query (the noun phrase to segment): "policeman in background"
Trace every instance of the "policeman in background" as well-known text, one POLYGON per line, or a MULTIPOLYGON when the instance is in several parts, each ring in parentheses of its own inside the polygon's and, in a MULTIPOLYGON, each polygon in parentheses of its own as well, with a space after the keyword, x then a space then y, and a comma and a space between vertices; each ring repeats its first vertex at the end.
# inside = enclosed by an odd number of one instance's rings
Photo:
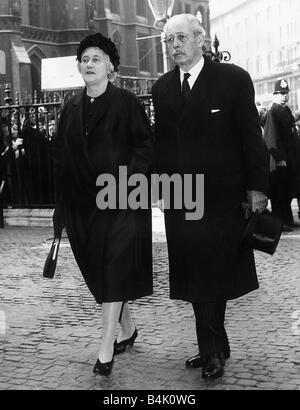
POLYGON ((290 89, 286 79, 280 79, 275 82, 273 105, 267 113, 264 134, 265 143, 267 147, 269 155, 270 179, 270 198, 272 209, 272 213, 283 221, 283 230, 290 233, 296 225, 294 222, 291 205, 292 199, 300 197, 300 149, 297 140, 297 136, 295 124, 296 119, 288 105, 290 89))

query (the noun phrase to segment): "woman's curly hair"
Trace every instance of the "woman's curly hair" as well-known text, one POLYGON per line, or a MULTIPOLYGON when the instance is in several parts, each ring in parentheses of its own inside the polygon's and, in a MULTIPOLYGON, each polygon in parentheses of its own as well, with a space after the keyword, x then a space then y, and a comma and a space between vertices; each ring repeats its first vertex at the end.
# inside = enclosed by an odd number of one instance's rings
POLYGON ((100 33, 95 33, 97 34, 89 35, 82 40, 77 50, 77 60, 81 63, 81 58, 84 51, 88 48, 93 47, 97 47, 107 54, 109 57, 111 62, 114 67, 114 71, 117 72, 120 64, 120 58, 117 49, 115 45, 111 40, 111 39, 104 36, 100 33))

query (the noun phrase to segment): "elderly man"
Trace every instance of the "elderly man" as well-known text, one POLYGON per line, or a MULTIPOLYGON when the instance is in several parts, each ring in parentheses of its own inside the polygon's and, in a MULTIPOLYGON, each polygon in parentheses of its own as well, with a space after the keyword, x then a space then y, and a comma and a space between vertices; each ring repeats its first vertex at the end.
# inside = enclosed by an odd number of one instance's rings
POLYGON ((286 79, 280 79, 275 82, 273 104, 271 108, 267 113, 264 131, 264 139, 269 152, 270 158, 269 166, 270 172, 270 197, 272 209, 272 213, 283 221, 283 230, 289 232, 293 231, 293 227, 300 226, 294 222, 291 204, 292 198, 300 198, 300 146, 295 123, 299 115, 299 112, 294 116, 288 105, 290 89, 286 79))
POLYGON ((156 120, 157 171, 171 175, 204 174, 205 185, 204 190, 205 211, 202 220, 185 220, 185 209, 165 209, 165 220, 169 254, 170 276, 170 298, 192 302, 195 315, 199 354, 187 360, 186 367, 202 367, 202 378, 213 379, 223 376, 225 361, 230 355, 230 348, 224 325, 226 304, 228 300, 238 298, 258 288, 253 250, 242 251, 239 247, 240 238, 245 225, 245 216, 241 204, 246 200, 250 211, 264 212, 267 204, 268 173, 258 113, 255 105, 253 84, 247 72, 234 65, 215 63, 203 56, 205 32, 194 15, 184 14, 172 17, 165 27, 170 56, 176 65, 174 70, 161 77, 153 87, 153 95, 156 120))

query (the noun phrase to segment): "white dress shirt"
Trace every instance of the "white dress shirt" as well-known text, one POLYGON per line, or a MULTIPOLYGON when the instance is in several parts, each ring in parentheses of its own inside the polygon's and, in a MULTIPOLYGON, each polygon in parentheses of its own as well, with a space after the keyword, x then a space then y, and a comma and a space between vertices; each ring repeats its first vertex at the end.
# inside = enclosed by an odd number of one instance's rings
MULTIPOLYGON (((187 72, 191 75, 190 76, 188 80, 190 87, 191 91, 195 83, 203 68, 204 64, 204 58, 202 57, 198 63, 191 69, 187 72)), ((184 75, 186 72, 181 69, 180 70, 180 74, 181 86, 182 84, 184 79, 184 75)))

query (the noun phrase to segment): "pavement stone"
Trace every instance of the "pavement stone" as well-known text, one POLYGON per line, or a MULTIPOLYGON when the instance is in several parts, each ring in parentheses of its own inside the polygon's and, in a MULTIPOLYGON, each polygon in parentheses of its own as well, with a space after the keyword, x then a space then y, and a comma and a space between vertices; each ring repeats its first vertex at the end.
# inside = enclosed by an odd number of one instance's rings
POLYGON ((240 299, 228 303, 226 325, 231 343, 232 355, 227 362, 224 377, 209 384, 201 379, 201 370, 186 369, 184 365, 187 358, 197 351, 194 319, 191 304, 179 301, 170 301, 169 296, 167 246, 160 219, 156 214, 153 250, 154 260, 154 294, 131 304, 134 319, 139 330, 139 335, 134 346, 116 358, 112 374, 106 378, 93 375, 92 369, 96 359, 101 336, 101 307, 97 305, 89 293, 78 269, 66 238, 63 239, 58 262, 57 274, 53 280, 42 279, 42 267, 51 243, 52 229, 47 227, 18 227, 10 226, 0 231, 0 390, 196 390, 300 390, 299 366, 300 362, 299 348, 300 330, 297 326, 300 316, 299 284, 300 260, 300 230, 282 236, 278 249, 273 257, 259 252, 256 253, 260 289, 240 299))

